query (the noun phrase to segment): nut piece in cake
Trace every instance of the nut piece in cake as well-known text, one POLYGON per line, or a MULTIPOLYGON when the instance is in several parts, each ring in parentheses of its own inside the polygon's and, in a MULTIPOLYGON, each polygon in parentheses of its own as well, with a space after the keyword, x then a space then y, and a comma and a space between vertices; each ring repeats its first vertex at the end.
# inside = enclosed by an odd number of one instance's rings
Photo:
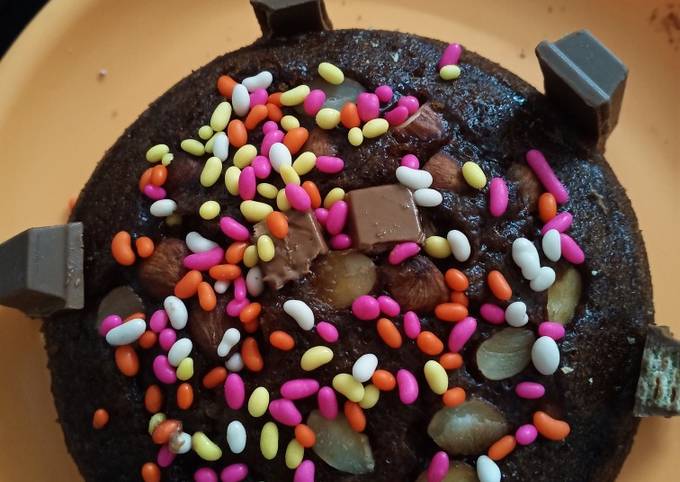
POLYGON ((158 299, 164 298, 173 294, 175 286, 187 271, 183 264, 183 260, 190 253, 183 240, 172 238, 167 238, 158 243, 152 255, 141 263, 138 268, 138 278, 143 288, 149 295, 158 299))
POLYGON ((442 189, 458 192, 466 185, 463 177, 461 168, 456 160, 444 152, 440 151, 431 157, 422 168, 427 171, 432 175, 433 180, 431 188, 442 189))
POLYGON ((382 268, 382 274, 387 289, 404 310, 411 310, 422 313, 432 312, 437 305, 447 301, 449 291, 445 282, 444 276, 429 258, 424 256, 416 256, 397 266, 387 265, 382 268))

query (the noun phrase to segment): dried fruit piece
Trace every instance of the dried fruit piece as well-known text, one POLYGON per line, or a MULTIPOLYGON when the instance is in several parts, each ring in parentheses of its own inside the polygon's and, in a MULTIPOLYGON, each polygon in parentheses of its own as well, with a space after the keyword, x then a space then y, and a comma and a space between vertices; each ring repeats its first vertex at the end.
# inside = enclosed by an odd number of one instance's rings
POLYGON ((501 380, 516 375, 527 367, 531 359, 531 349, 536 336, 529 330, 524 328, 506 328, 493 335, 479 346, 476 356, 477 365, 484 376, 491 380, 501 380))
POLYGON ((402 309, 425 313, 432 312, 437 305, 448 300, 448 291, 443 274, 430 259, 424 256, 416 256, 397 266, 383 266, 382 272, 386 287, 396 301, 401 305, 402 309))
POLYGON ((344 415, 340 414, 333 420, 329 420, 320 415, 319 411, 315 410, 310 413, 306 424, 313 430, 316 436, 316 441, 313 450, 322 460, 332 467, 340 471, 356 475, 374 472, 375 463, 368 437, 364 434, 356 432, 351 428, 344 415))
POLYGON ((531 169, 526 164, 514 163, 508 170, 507 177, 516 183, 522 201, 529 211, 534 211, 538 208, 537 203, 539 197, 543 191, 543 188, 531 169))
POLYGON ((313 287, 320 299, 337 309, 342 309, 350 306, 353 301, 359 296, 367 294, 373 289, 376 281, 376 267, 369 257, 357 252, 350 251, 346 252, 332 252, 318 260, 311 269, 315 273, 313 287))
MULTIPOLYGON (((459 461, 451 461, 448 472, 441 482, 479 482, 475 469, 466 463, 459 461)), ((415 482, 428 482, 427 471, 424 471, 415 482)))
POLYGON ((188 249, 182 240, 174 238, 166 238, 158 243, 153 254, 139 265, 138 270, 138 277, 141 284, 145 291, 154 298, 161 299, 174 294, 174 286, 187 272, 183 265, 183 260, 189 253, 188 249))
POLYGON ((549 289, 547 297, 547 308, 548 320, 566 324, 570 322, 574 315, 577 306, 580 300, 582 289, 582 282, 580 272, 572 266, 568 266, 565 270, 559 273, 557 279, 549 289))
POLYGON ((428 434, 442 449, 454 455, 473 455, 484 451, 502 436, 508 433, 509 426, 503 414, 493 405, 485 401, 477 399, 471 399, 455 407, 446 407, 439 410, 433 417, 428 427, 428 434))
POLYGON ((427 171, 432 175, 433 180, 431 188, 450 190, 456 192, 460 191, 466 184, 462 175, 462 171, 456 160, 447 154, 440 151, 431 157, 422 168, 427 171))

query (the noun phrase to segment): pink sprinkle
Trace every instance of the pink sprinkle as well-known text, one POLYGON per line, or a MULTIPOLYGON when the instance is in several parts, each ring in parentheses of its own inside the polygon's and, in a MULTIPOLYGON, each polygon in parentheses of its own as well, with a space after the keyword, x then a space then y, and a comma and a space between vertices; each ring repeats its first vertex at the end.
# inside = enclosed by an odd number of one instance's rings
POLYGON ((159 344, 162 349, 167 352, 177 340, 177 334, 175 330, 171 328, 165 328, 160 331, 159 336, 159 344))
POLYGON ((326 99, 326 95, 325 92, 319 89, 313 89, 307 96, 304 101, 303 105, 305 113, 311 116, 315 116, 322 107, 326 99))
POLYGON ((314 379, 294 379, 283 383, 280 389, 281 396, 289 400, 296 400, 309 397, 317 393, 320 387, 318 381, 314 379))
POLYGON ((166 356, 162 355, 158 355, 154 360, 152 365, 154 374, 159 381, 165 384, 171 384, 175 383, 177 379, 175 370, 170 364, 166 356))
POLYGON ((505 212, 508 205, 508 188, 506 182, 501 178, 496 177, 491 180, 489 187, 490 202, 489 207, 491 214, 495 217, 501 217, 505 212))
POLYGON ((272 145, 278 142, 282 142, 285 135, 283 131, 277 129, 266 134, 263 139, 261 145, 260 150, 260 154, 265 156, 269 156, 269 152, 272 145))
POLYGON ((197 470, 194 474, 194 482, 218 482, 218 478, 216 473, 212 468, 204 467, 197 470))
POLYGON ((271 164, 268 158, 262 155, 258 155, 252 160, 251 165, 254 171, 255 175, 258 179, 266 179, 270 174, 272 169, 271 164))
POLYGON ((414 375, 408 369, 399 369, 396 376, 399 393, 399 397, 402 403, 406 405, 409 405, 415 402, 418 397, 419 389, 417 381, 414 375))
POLYGON ((230 373, 225 380, 224 391, 225 400, 228 406, 233 410, 238 410, 243 406, 245 398, 245 385, 240 375, 236 373, 230 373))
POLYGON ((339 334, 337 328, 333 324, 323 321, 318 323, 315 327, 316 331, 322 339, 328 343, 335 343, 339 338, 339 334))
POLYGON ((343 250, 348 249, 352 246, 352 241, 350 237, 346 234, 339 234, 332 237, 330 241, 331 247, 335 250, 343 250))
POLYGON ((250 94, 250 107, 258 105, 265 105, 268 100, 268 95, 267 90, 263 88, 259 88, 254 91, 250 94))
POLYGON ((388 259, 389 263, 393 265, 398 265, 407 259, 412 257, 419 253, 421 249, 417 243, 413 242, 405 242, 396 245, 389 254, 388 259))
POLYGON ((329 420, 334 420, 338 414, 338 404, 335 392, 331 387, 325 386, 320 389, 317 395, 317 400, 320 413, 323 417, 329 420))
POLYGON ((521 382, 515 387, 515 391, 518 396, 522 398, 529 399, 538 399, 544 396, 545 392, 545 388, 542 384, 534 382, 521 382))
POLYGON ((278 129, 278 124, 271 120, 269 120, 264 123, 262 127, 262 131, 265 135, 278 129))
POLYGON ((295 210, 302 211, 308 211, 311 207, 311 199, 308 193, 300 186, 296 184, 290 183, 285 186, 285 193, 286 197, 290 204, 295 210))
POLYGON ((157 455, 157 463, 161 468, 165 468, 170 466, 173 462, 176 456, 176 455, 169 450, 169 446, 166 444, 161 447, 157 455))
POLYGON ((254 168, 251 166, 246 166, 241 172, 238 179, 238 190, 240 197, 244 200, 251 200, 255 198, 256 192, 256 178, 254 168))
POLYGON ((150 319, 149 325, 151 330, 156 333, 160 333, 164 329, 166 328, 169 320, 166 312, 163 308, 155 311, 152 315, 150 319))
POLYGON ((356 298, 352 304, 352 314, 359 319, 364 321, 377 319, 380 314, 380 305, 376 298, 369 295, 363 295, 356 298))
POLYGON ((519 427, 515 433, 515 437, 518 444, 524 446, 528 445, 532 443, 536 440, 538 433, 536 427, 532 424, 526 424, 519 427))
POLYGON ((438 64, 438 68, 440 69, 445 66, 450 65, 458 65, 463 50, 462 46, 456 43, 452 43, 447 46, 442 55, 440 59, 438 64))
POLYGON ((488 322, 492 324, 503 324, 505 321, 505 314, 504 310, 500 307, 494 304, 486 303, 481 305, 480 309, 480 313, 483 319, 488 322))
POLYGON ((242 299, 233 299, 227 304, 226 311, 229 316, 234 317, 238 317, 243 309, 251 303, 246 297, 242 299))
POLYGON ((316 160, 316 168, 321 172, 327 174, 335 174, 341 172, 344 168, 344 162, 341 158, 332 156, 318 156, 316 160))
POLYGON ((225 216, 220 219, 220 227, 223 233, 228 237, 233 240, 238 241, 248 241, 250 238, 250 233, 249 229, 235 219, 229 216, 225 216))
POLYGON ((527 162, 548 192, 552 193, 559 204, 563 204, 567 202, 569 198, 568 192, 564 185, 559 180, 542 153, 535 149, 531 149, 526 154, 526 158, 527 162))
POLYGON ((395 300, 389 296, 381 295, 377 299, 381 311, 385 316, 395 317, 399 315, 401 311, 399 303, 395 300))
POLYGON ((405 154, 401 159, 400 165, 403 166, 409 167, 413 169, 419 169, 420 167, 420 162, 418 158, 413 154, 405 154))
POLYGON ((449 468, 449 458, 447 453, 443 451, 439 451, 434 455, 428 468, 427 475, 427 482, 442 482, 446 476, 448 472, 449 468))
POLYGON ((358 94, 356 101, 359 118, 364 122, 377 118, 379 116, 380 102, 378 96, 372 93, 367 93, 366 92, 358 94))
POLYGON ((477 327, 477 322, 475 318, 469 316, 456 324, 451 331, 448 341, 448 347, 451 352, 459 352, 475 332, 477 327))
POLYGON ((405 122, 409 116, 408 109, 404 106, 398 106, 385 113, 384 117, 388 122, 390 126, 396 126, 401 124, 405 122))
POLYGON ((328 211, 328 217, 325 224, 326 229, 330 235, 335 235, 341 233, 345 226, 348 214, 348 204, 344 201, 337 201, 332 205, 328 211))
POLYGON ((381 85, 375 89, 374 93, 378 98, 381 103, 386 103, 392 100, 393 95, 393 91, 391 87, 387 85, 381 85))
POLYGON ((313 462, 309 460, 304 460, 295 470, 293 482, 315 482, 315 466, 313 462))
POLYGON ((325 226, 326 223, 328 218, 329 212, 327 209, 323 208, 318 208, 314 211, 317 220, 321 226, 325 226))
POLYGON ((241 482, 247 477, 248 473, 248 469, 247 465, 240 463, 236 463, 228 466, 223 469, 220 475, 221 482, 241 482))
POLYGON ((122 324, 122 318, 117 315, 107 315, 102 321, 99 327, 98 331, 101 336, 105 336, 110 330, 122 324))
POLYGON ((583 251, 576 241, 570 236, 561 232, 560 236, 562 256, 568 261, 573 264, 582 264, 585 260, 585 255, 583 251))
POLYGON ((406 336, 411 339, 416 339, 421 331, 421 324, 419 318, 416 313, 412 311, 405 312, 403 319, 403 325, 406 336))
POLYGON ((563 325, 556 322, 547 321, 540 324, 538 328, 538 332, 539 336, 547 336, 557 341, 561 339, 565 336, 565 329, 563 325))
POLYGON ((247 286, 245 280, 243 276, 239 276, 239 277, 235 279, 233 284, 234 290, 234 299, 240 300, 247 298, 247 286))
POLYGON ((153 200, 158 200, 165 199, 167 195, 166 191, 162 187, 153 185, 149 183, 150 184, 145 185, 143 191, 145 195, 149 198, 153 200))
POLYGON ((573 216, 569 211, 564 211, 559 213, 545 224, 542 229, 540 234, 545 235, 549 230, 554 229, 561 233, 565 232, 571 228, 573 220, 573 216))
POLYGON ((208 251, 192 254, 184 258, 183 264, 187 268, 193 270, 206 271, 223 261, 224 251, 221 247, 218 246, 208 251))
POLYGON ((283 399, 278 399, 270 402, 268 409, 272 417, 278 422, 284 425, 291 426, 295 426, 302 422, 302 416, 301 414, 295 405, 291 400, 283 399))
POLYGON ((419 102, 417 98, 413 96, 404 96, 399 99, 397 105, 406 107, 408 111, 409 115, 413 115, 417 111, 420 106, 419 102))

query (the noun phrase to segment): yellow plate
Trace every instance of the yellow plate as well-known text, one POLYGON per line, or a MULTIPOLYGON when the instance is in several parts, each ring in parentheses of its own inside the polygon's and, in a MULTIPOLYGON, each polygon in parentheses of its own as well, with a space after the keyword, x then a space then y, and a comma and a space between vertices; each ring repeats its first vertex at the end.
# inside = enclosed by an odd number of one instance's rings
MULTIPOLYGON (((0 63, 0 205, 3 209, 0 240, 28 227, 61 223, 65 218, 67 197, 77 194, 103 153, 150 102, 181 78, 219 54, 249 43, 260 34, 247 0, 155 1, 117 0, 52 0, 28 27, 0 63)), ((532 49, 543 38, 554 40, 563 34, 586 26, 619 55, 631 69, 620 123, 608 145, 608 158, 632 199, 645 236, 654 278, 658 324, 670 324, 680 333, 680 320, 673 309, 679 260, 677 244, 679 230, 677 186, 678 180, 680 91, 677 86, 680 70, 679 34, 673 30, 666 1, 498 1, 327 0, 328 9, 336 28, 359 27, 397 29, 460 43, 496 61, 540 88, 541 77, 532 49)), ((49 379, 38 323, 11 310, 0 308, 0 362, 3 388, 0 394, 0 480, 69 481, 80 479, 66 451, 49 390, 49 379)), ((680 420, 644 419, 632 453, 626 463, 619 481, 676 480, 676 459, 680 449, 680 420)), ((573 464, 579 461, 554 461, 573 464)))

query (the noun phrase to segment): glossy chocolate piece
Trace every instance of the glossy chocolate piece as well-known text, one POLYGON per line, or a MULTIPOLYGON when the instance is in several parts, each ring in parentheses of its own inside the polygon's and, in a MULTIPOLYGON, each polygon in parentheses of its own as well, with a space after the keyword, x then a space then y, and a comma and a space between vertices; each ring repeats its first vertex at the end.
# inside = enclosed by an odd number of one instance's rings
POLYGON ((283 37, 315 31, 332 30, 332 24, 328 16, 325 5, 323 0, 251 0, 251 4, 254 10, 264 38, 283 37))
POLYGON ((617 57, 587 30, 580 30, 564 37, 554 43, 543 41, 536 47, 536 52, 543 75, 546 95, 572 117, 575 123, 594 139, 597 145, 601 147, 618 122, 628 71, 622 61, 617 57))
POLYGON ((19 309, 30 317, 43 317, 64 309, 81 309, 84 305, 83 256, 83 223, 72 223, 65 225, 29 229, 0 245, 0 268, 2 272, 0 279, 0 304, 19 309))
POLYGON ((668 327, 662 326, 650 326, 647 335, 635 400, 634 415, 639 417, 656 416, 663 416, 667 417, 680 414, 680 341, 674 338, 668 327))

